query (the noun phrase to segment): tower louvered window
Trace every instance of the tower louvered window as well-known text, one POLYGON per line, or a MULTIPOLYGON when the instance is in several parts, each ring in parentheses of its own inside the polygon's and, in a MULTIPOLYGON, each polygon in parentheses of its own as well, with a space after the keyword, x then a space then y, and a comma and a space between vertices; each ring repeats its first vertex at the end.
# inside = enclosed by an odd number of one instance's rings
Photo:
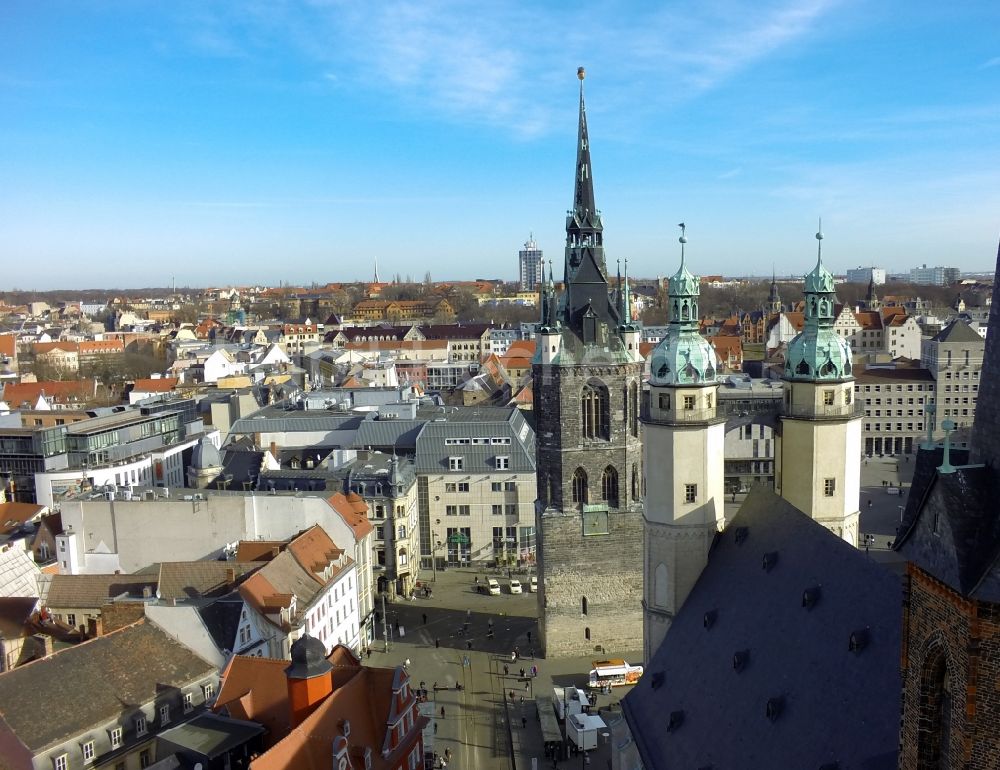
POLYGON ((604 386, 587 384, 583 389, 581 396, 581 430, 583 438, 610 440, 610 410, 608 389, 604 386))

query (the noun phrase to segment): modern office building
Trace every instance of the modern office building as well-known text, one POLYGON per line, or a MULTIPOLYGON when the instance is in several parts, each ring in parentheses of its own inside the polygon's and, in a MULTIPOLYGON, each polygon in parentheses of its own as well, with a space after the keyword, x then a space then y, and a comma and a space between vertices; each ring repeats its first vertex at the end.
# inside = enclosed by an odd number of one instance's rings
POLYGON ((538 247, 532 236, 528 238, 519 254, 519 285, 521 291, 534 291, 542 281, 542 268, 543 252, 538 247))

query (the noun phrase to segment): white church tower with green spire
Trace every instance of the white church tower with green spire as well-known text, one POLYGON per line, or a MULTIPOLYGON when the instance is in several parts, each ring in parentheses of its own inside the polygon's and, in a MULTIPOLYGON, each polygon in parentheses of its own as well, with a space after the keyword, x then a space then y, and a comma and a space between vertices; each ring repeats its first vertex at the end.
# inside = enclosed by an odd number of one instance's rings
POLYGON ((715 534, 724 527, 724 462, 725 418, 717 412, 718 360, 713 348, 699 333, 699 312, 700 280, 686 269, 684 254, 686 239, 682 223, 680 268, 668 283, 669 328, 665 336, 651 354, 649 399, 643 413, 643 464, 646 471, 646 494, 644 512, 644 600, 643 647, 646 661, 659 646, 672 621, 703 570, 715 534))
POLYGON ((855 400, 851 350, 847 342, 833 330, 836 297, 833 276, 822 263, 822 232, 817 232, 818 256, 816 267, 805 278, 805 327, 788 345, 785 364, 783 405, 780 416, 781 429, 775 455, 775 490, 785 499, 854 546, 858 539, 862 411, 855 400))

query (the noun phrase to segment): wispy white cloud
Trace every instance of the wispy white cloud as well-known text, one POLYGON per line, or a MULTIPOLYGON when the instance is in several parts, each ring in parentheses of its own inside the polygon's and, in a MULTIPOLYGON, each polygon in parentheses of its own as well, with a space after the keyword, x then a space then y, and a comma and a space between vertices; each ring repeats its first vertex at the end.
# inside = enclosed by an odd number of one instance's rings
POLYGON ((995 67, 1000 66, 1000 56, 994 57, 988 60, 981 65, 980 64, 980 69, 987 69, 995 67))
POLYGON ((208 15, 203 6, 185 19, 197 46, 221 56, 235 56, 254 46, 260 55, 269 54, 268 40, 281 40, 323 72, 336 72, 337 86, 379 91, 436 119, 509 127, 519 136, 530 137, 548 132, 553 122, 553 105, 564 103, 566 84, 578 64, 603 75, 611 93, 641 101, 691 98, 721 85, 730 78, 779 51, 818 32, 820 20, 843 0, 766 0, 756 4, 752 14, 738 0, 688 1, 664 10, 624 13, 615 5, 581 10, 576 4, 558 2, 531 9, 513 0, 486 3, 463 0, 393 0, 387 3, 352 3, 339 0, 313 0, 303 8, 265 2, 242 3, 229 19, 208 15))

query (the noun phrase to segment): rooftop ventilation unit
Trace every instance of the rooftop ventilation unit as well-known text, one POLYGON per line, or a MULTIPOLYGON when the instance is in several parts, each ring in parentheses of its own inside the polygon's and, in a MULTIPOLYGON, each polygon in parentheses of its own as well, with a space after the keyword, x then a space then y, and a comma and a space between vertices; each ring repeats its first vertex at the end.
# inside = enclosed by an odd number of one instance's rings
POLYGON ((764 553, 762 564, 764 571, 770 571, 773 566, 777 563, 779 553, 775 552, 764 553))
POLYGON ((674 731, 682 725, 684 720, 684 710, 677 710, 670 713, 667 726, 666 728, 668 732, 674 731))
POLYGON ((773 722, 777 720, 783 710, 784 704, 784 698, 780 696, 769 698, 766 705, 766 715, 769 720, 773 722))
POLYGON ((821 590, 819 586, 814 586, 816 587, 809 588, 804 591, 802 597, 802 605, 804 608, 811 609, 818 603, 821 595, 821 590))
POLYGON ((860 653, 868 644, 869 640, 869 630, 867 627, 864 629, 857 630, 851 633, 849 641, 849 651, 856 653, 860 653))
POLYGON ((710 629, 715 622, 717 615, 717 610, 710 610, 705 613, 703 619, 703 624, 705 629, 710 629))
POLYGON ((665 677, 663 671, 653 673, 651 681, 651 685, 654 690, 658 689, 662 686, 665 677))
POLYGON ((741 672, 749 661, 749 650, 744 650, 742 651, 737 651, 733 656, 733 669, 737 672, 741 672))
POLYGON ((748 527, 737 527, 734 532, 736 545, 742 544, 746 540, 748 533, 748 527))

